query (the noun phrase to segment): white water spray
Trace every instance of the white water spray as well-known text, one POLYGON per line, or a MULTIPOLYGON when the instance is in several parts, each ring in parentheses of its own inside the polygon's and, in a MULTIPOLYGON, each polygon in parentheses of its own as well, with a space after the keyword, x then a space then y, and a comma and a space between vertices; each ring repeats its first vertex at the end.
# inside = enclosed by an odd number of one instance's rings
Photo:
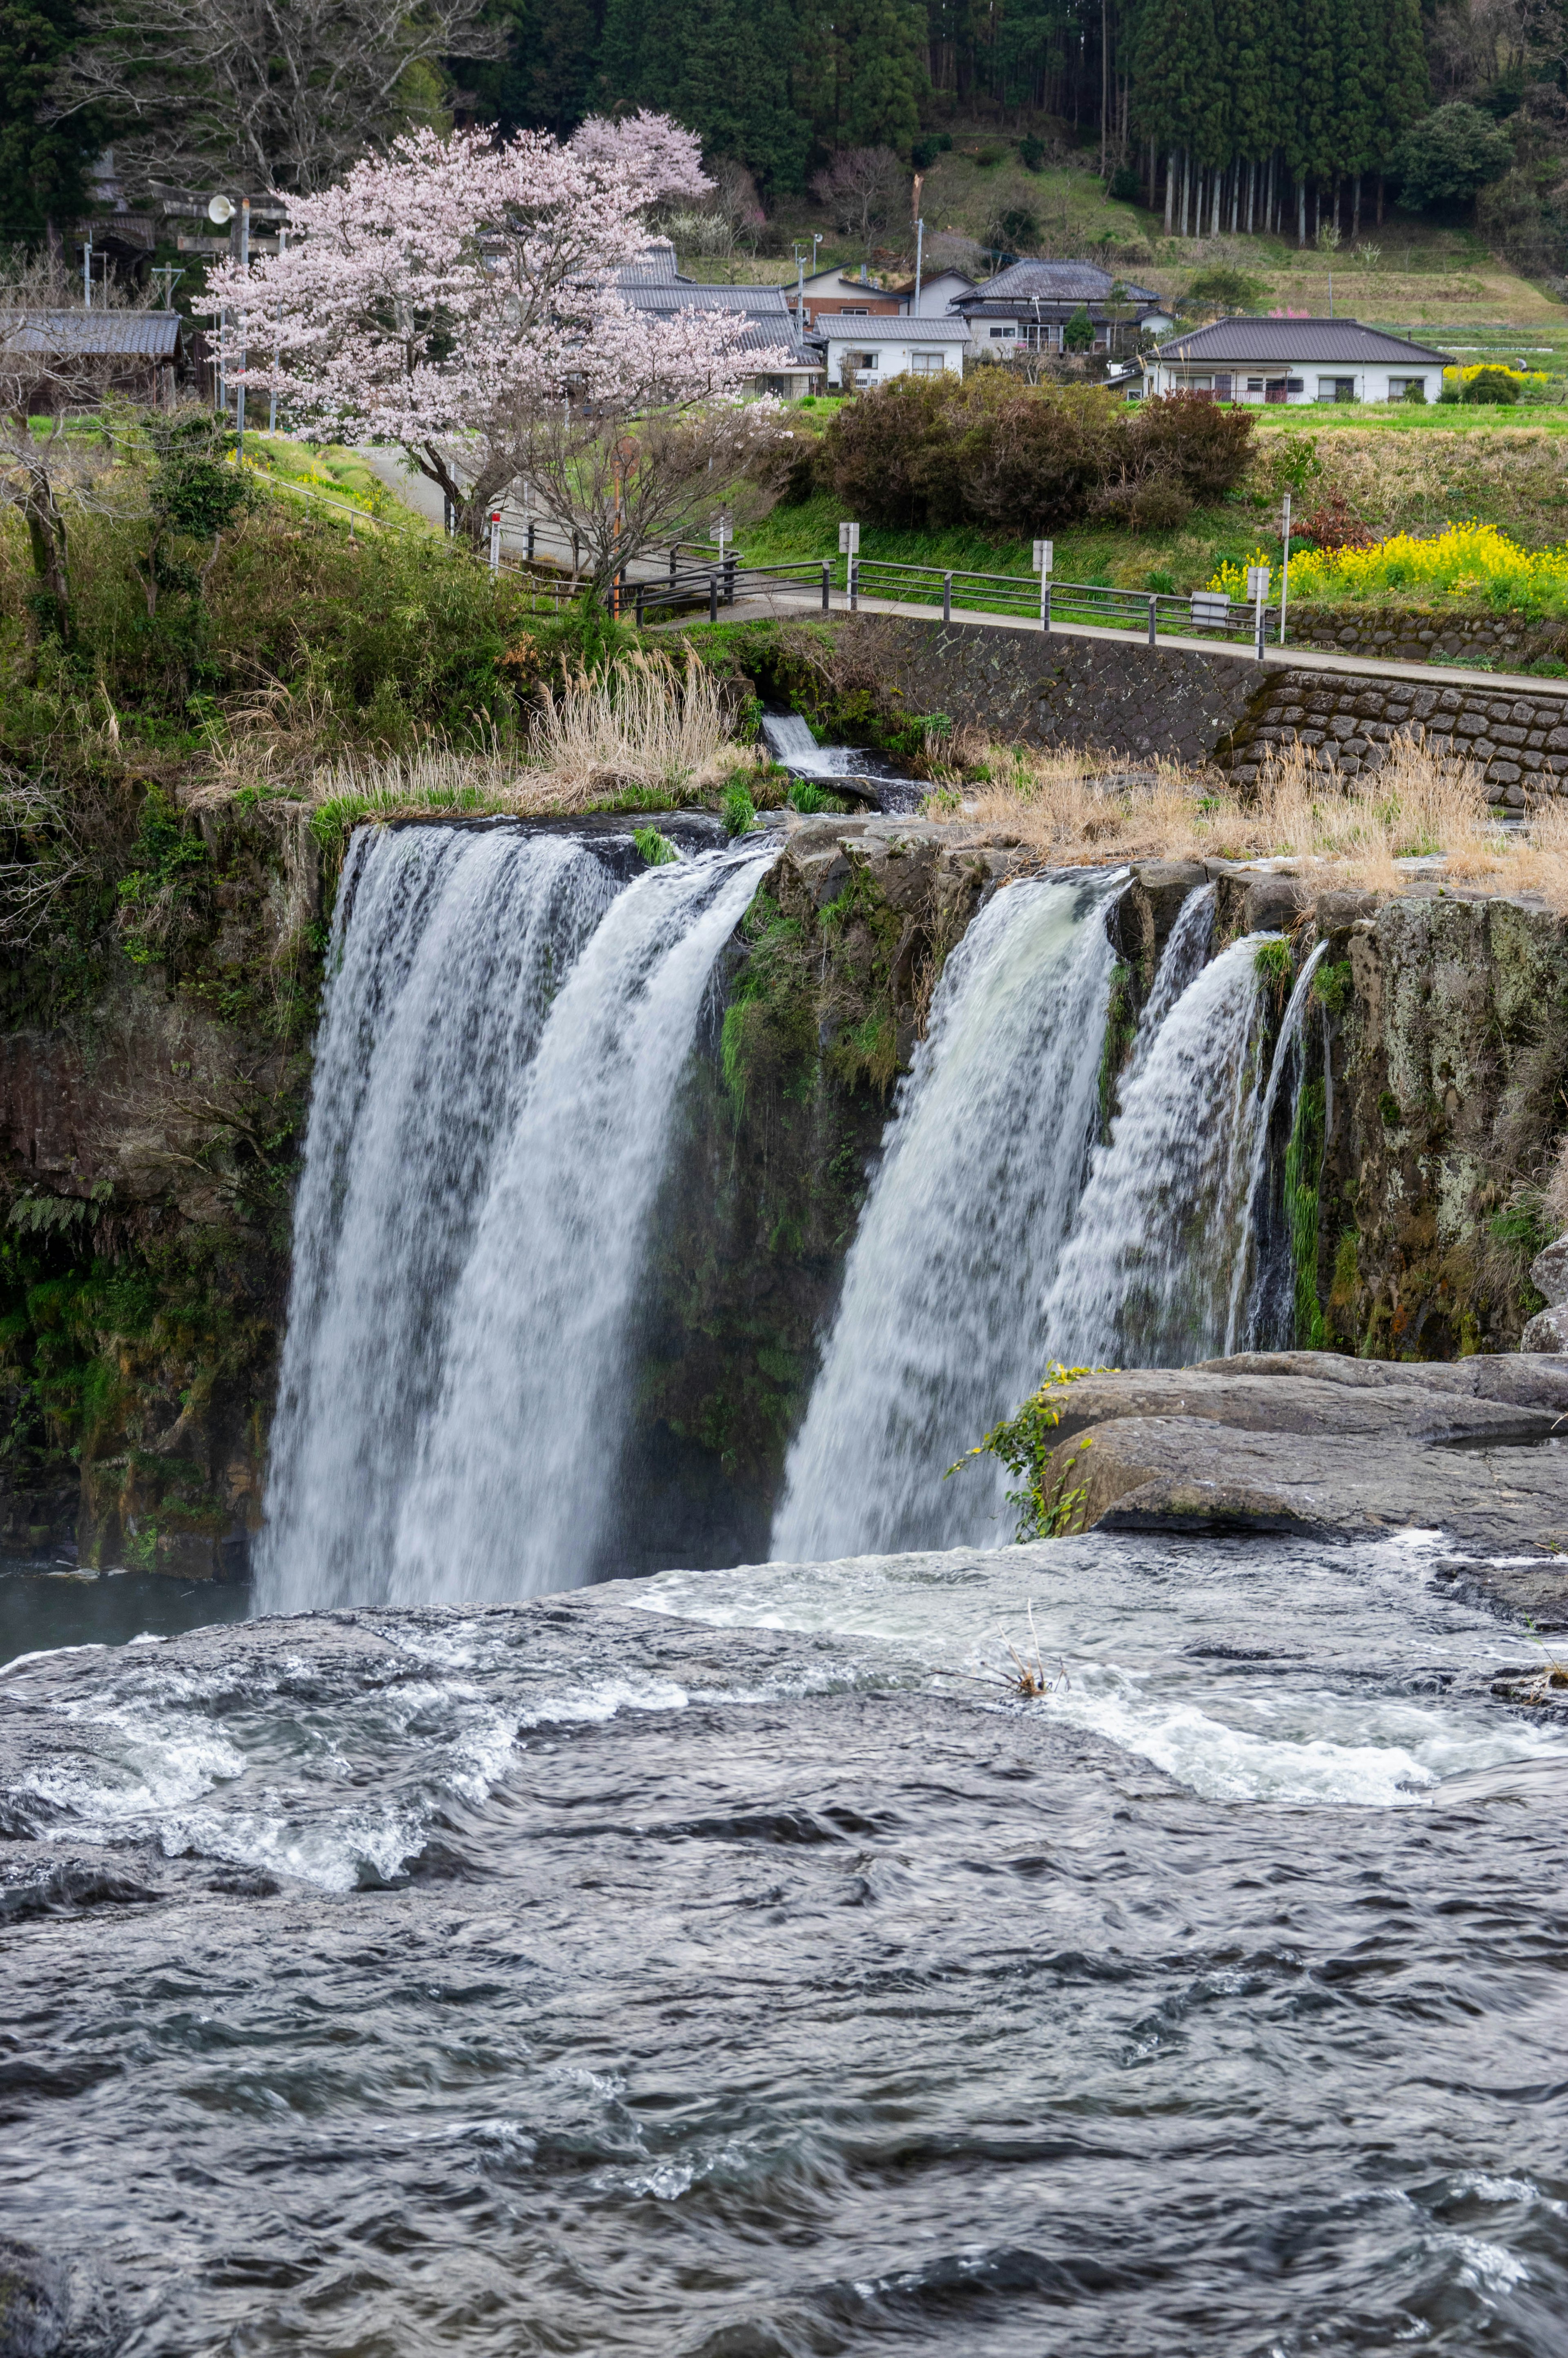
POLYGON ((1046 1301, 1044 1329, 1050 1357, 1078 1365, 1181 1365, 1213 1355, 1224 1347, 1233 1266, 1249 1192, 1264 986, 1257 969, 1257 952, 1279 935, 1243 936, 1198 973, 1152 1034, 1146 1055, 1129 1080, 1108 1144, 1098 1149, 1070 1241, 1046 1301))
POLYGON ((297 1219, 297 1260, 259 1582, 263 1610, 368 1600, 404 1603, 529 1596, 589 1576, 614 1481, 629 1398, 628 1331, 653 1199, 665 1167, 671 1112, 716 957, 749 900, 768 851, 755 847, 648 870, 623 889, 582 844, 556 835, 406 829, 359 847, 346 883, 297 1219))
POLYGON ((1000 1486, 979 1469, 945 1487, 943 1470, 1040 1380, 1043 1343, 1039 1310, 1080 1191, 1098 1115, 1098 1084, 1114 955, 1104 917, 1123 877, 1018 882, 998 893, 971 926, 941 979, 930 1031, 900 1092, 885 1150, 847 1265, 842 1299, 803 1427, 792 1449, 771 1542, 773 1555, 798 1560, 994 1539, 1000 1486))

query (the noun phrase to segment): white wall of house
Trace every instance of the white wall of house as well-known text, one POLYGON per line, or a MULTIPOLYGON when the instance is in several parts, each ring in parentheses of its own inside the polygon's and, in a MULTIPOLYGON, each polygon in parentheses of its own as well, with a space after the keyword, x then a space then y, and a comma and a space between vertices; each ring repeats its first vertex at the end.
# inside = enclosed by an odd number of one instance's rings
POLYGON ((1162 394, 1191 390, 1211 394, 1217 399, 1264 404, 1271 402, 1306 406, 1336 401, 1379 402, 1400 399, 1411 382, 1422 384, 1427 402, 1436 402, 1442 391, 1442 370, 1437 365, 1301 362, 1287 363, 1249 363, 1194 370, 1151 363, 1152 391, 1162 394))
POLYGON ((887 340, 860 343, 852 333, 826 332, 827 380, 830 387, 842 387, 844 359, 848 357, 857 383, 863 388, 904 374, 963 373, 964 341, 922 339, 914 321, 908 341, 887 340))

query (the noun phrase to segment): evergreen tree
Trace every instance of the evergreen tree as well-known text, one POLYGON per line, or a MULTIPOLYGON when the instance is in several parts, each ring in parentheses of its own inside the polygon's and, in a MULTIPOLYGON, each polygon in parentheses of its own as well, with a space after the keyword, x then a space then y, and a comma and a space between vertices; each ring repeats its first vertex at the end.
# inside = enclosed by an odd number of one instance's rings
POLYGON ((38 244, 50 221, 64 231, 89 202, 85 177, 88 166, 107 142, 102 116, 93 109, 57 124, 40 124, 39 117, 56 66, 70 49, 77 28, 71 0, 0 0, 0 244, 38 244))
POLYGON ((505 11, 509 49, 504 62, 465 68, 464 79, 474 92, 481 119, 495 121, 504 137, 524 127, 547 129, 560 138, 568 135, 589 112, 603 33, 604 0, 510 0, 505 11))
POLYGON ((800 185, 811 146, 810 126, 794 106, 789 66, 796 45, 795 20, 787 0, 608 0, 598 63, 595 103, 608 112, 643 106, 667 113, 700 135, 708 160, 731 156, 747 165, 762 187, 800 185))
POLYGON ((1430 103, 1430 85, 1422 30, 1421 0, 1382 0, 1383 64, 1379 96, 1380 140, 1379 168, 1412 124, 1425 112, 1430 103))
POLYGON ((807 114, 819 142, 827 148, 886 146, 906 156, 919 132, 919 103, 927 89, 925 0, 844 0, 831 6, 818 0, 815 24, 801 41, 795 87, 802 112, 807 114))
POLYGON ((1386 71, 1386 53, 1380 11, 1367 6, 1366 0, 1335 0, 1336 86, 1331 148, 1334 177, 1357 178, 1375 168, 1381 144, 1379 134, 1380 98, 1386 71))

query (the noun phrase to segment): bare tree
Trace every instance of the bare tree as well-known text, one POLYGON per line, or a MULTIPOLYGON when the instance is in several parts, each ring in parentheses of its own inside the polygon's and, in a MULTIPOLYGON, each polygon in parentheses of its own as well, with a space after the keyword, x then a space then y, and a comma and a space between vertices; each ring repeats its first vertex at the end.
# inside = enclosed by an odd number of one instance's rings
POLYGON ((878 235, 903 214, 908 201, 909 179, 896 155, 884 146, 842 150, 811 182, 812 192, 828 211, 837 227, 870 254, 878 235))
POLYGON ((553 405, 519 424, 509 449, 514 475, 530 487, 536 505, 571 542, 576 554, 574 574, 603 596, 615 578, 652 546, 706 533, 720 509, 741 525, 766 509, 782 487, 798 446, 767 405, 718 402, 708 406, 608 416, 601 406, 553 405))
POLYGON ((487 19, 486 0, 419 0, 407 10, 375 0, 92 0, 81 13, 84 35, 59 70, 51 102, 55 120, 103 105, 117 124, 114 157, 121 184, 134 192, 216 185, 252 190, 313 190, 337 178, 353 158, 436 108, 438 62, 449 56, 475 60, 503 54, 503 33, 487 19))
POLYGON ((109 283, 104 305, 89 311, 71 297, 72 283, 49 256, 34 261, 16 257, 0 271, 0 502, 20 512, 27 535, 35 583, 27 603, 27 639, 35 651, 44 638, 70 640, 71 608, 68 519, 73 513, 114 511, 125 494, 114 478, 116 455, 114 434, 101 414, 126 364, 113 329, 125 310, 146 308, 134 294, 109 283))

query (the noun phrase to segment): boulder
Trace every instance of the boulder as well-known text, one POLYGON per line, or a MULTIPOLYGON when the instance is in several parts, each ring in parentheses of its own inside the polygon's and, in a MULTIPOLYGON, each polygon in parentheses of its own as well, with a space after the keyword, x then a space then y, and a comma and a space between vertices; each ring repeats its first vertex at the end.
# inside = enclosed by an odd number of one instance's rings
MULTIPOLYGON (((1557 1437, 1568 1415, 1568 1358, 1547 1353, 1474 1357, 1452 1363, 1379 1363, 1308 1351, 1243 1355, 1187 1368, 1118 1371, 1087 1376, 1061 1393, 1061 1438, 1047 1468, 1046 1484, 1072 1505, 1071 1528, 1304 1534, 1366 1540, 1400 1530, 1440 1531, 1459 1548, 1520 1558, 1531 1610, 1555 1627, 1568 1617, 1568 1570, 1559 1568, 1568 1520, 1568 1441, 1557 1437)), ((1509 1601, 1507 1571, 1487 1573, 1489 1587, 1509 1601)))
POLYGON ((1520 1346, 1521 1352, 1528 1354, 1561 1354, 1568 1350, 1568 1303, 1560 1303, 1550 1306, 1534 1315, 1524 1327, 1520 1346))
MULTIPOLYGON (((1530 1282, 1550 1305, 1568 1302, 1568 1232, 1564 1232, 1543 1249, 1532 1263, 1530 1271, 1530 1282)), ((1562 1344, 1527 1345, 1521 1347, 1528 1349, 1560 1349, 1562 1344)))

